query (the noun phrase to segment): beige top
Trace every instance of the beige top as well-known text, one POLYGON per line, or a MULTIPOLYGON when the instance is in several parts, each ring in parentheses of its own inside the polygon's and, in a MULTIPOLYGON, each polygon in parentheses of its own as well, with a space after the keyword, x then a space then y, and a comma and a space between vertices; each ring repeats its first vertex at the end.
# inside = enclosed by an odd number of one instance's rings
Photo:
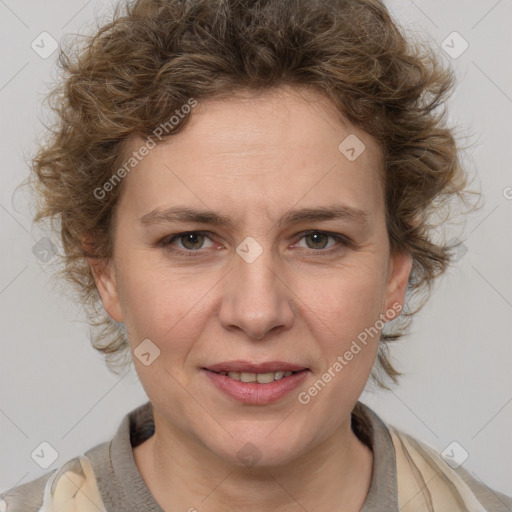
MULTIPOLYGON (((358 438, 372 449, 374 458, 372 477, 370 489, 361 512, 512 512, 512 499, 480 483, 461 467, 454 470, 435 450, 392 426, 386 424, 368 407, 358 401, 362 417, 362 423, 352 414, 352 427, 358 438)), ((76 457, 57 469, 37 479, 9 490, 1 495, 5 503, 0 502, 0 510, 8 512, 163 512, 151 494, 135 464, 132 449, 155 433, 151 403, 147 402, 126 415, 112 440, 101 444, 76 457)))

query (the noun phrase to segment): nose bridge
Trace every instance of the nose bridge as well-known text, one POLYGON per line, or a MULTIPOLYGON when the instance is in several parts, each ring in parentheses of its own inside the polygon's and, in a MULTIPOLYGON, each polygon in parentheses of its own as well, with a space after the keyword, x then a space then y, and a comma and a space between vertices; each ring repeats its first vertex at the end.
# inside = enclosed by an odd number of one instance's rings
POLYGON ((246 332, 247 336, 257 339, 261 339, 271 330, 279 326, 289 328, 293 319, 293 311, 288 290, 284 283, 284 276, 280 276, 279 272, 282 267, 275 258, 271 247, 265 246, 254 238, 248 237, 238 245, 234 259, 234 267, 230 273, 224 292, 220 315, 221 321, 226 329, 235 326, 246 332))

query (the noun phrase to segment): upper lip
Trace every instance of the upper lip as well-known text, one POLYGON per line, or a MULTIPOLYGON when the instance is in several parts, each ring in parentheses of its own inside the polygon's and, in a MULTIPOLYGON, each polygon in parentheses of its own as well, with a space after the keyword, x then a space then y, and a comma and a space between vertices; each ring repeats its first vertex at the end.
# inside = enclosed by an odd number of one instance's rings
POLYGON ((281 361, 272 361, 256 363, 248 361, 238 360, 234 361, 223 362, 207 366, 206 369, 215 372, 235 372, 258 373, 263 373, 279 371, 292 371, 294 372, 306 369, 306 367, 299 365, 281 361))

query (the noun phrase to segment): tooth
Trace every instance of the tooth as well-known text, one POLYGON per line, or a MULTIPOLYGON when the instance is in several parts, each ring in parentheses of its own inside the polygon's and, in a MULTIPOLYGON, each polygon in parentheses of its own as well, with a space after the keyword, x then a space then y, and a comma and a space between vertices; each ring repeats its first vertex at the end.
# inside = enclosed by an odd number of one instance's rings
POLYGON ((243 382, 249 383, 250 382, 256 382, 256 375, 255 373, 251 373, 241 372, 240 376, 240 380, 243 382))
POLYGON ((260 383, 270 383, 274 381, 280 380, 293 374, 293 371, 277 371, 273 372, 262 373, 238 372, 219 372, 220 375, 226 375, 235 380, 240 381, 247 383, 257 382, 260 383))
POLYGON ((269 372, 271 373, 261 373, 256 375, 257 382, 260 383, 269 383, 274 381, 274 372, 269 372))

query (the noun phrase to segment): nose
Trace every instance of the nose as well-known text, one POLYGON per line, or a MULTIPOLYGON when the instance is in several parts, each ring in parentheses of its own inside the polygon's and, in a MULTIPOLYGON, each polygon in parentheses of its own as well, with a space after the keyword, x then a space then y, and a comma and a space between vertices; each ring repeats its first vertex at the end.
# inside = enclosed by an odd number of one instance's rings
POLYGON ((260 340, 267 338, 270 334, 290 329, 295 316, 295 310, 293 300, 294 295, 286 280, 281 266, 275 262, 271 250, 265 249, 254 261, 250 262, 236 254, 234 258, 234 267, 229 273, 224 287, 222 301, 219 315, 222 326, 228 330, 241 329, 249 339, 260 340))

